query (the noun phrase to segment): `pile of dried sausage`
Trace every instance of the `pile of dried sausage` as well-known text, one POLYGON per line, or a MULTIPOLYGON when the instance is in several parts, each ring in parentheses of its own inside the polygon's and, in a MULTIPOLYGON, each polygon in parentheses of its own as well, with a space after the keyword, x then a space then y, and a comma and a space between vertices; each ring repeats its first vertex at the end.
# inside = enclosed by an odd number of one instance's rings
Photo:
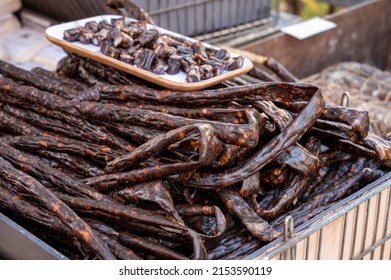
POLYGON ((0 210, 18 216, 23 224, 70 258, 79 259, 223 259, 242 258, 282 235, 284 217, 291 214, 296 226, 313 217, 337 201, 387 173, 384 162, 391 159, 391 143, 369 132, 368 112, 325 104, 320 89, 314 85, 295 82, 269 82, 241 85, 222 84, 204 91, 182 92, 160 89, 118 71, 86 59, 70 55, 55 73, 38 68, 28 71, 0 61, 0 210), (48 230, 33 230, 42 227, 48 230))

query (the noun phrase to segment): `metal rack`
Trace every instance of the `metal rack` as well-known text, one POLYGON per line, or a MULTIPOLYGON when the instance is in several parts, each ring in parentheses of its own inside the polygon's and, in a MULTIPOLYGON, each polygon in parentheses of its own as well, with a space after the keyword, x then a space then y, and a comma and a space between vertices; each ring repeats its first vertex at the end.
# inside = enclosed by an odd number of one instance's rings
POLYGON ((343 260, 356 260, 360 259, 367 260, 391 260, 391 172, 386 175, 331 207, 326 211, 293 230, 289 219, 285 224, 285 236, 269 244, 250 255, 245 259, 268 259, 283 260, 287 259, 308 260, 320 260, 324 259, 343 260), (292 231, 294 234, 286 234, 292 231))
MULTIPOLYGON (((157 25, 175 32, 213 43, 241 36, 245 33, 257 31, 263 28, 266 28, 275 23, 278 17, 278 13, 273 12, 271 0, 195 0, 191 1, 181 0, 165 0, 161 1, 145 0, 134 0, 140 7, 144 8, 153 19, 157 25)), ((278 11, 279 1, 275 1, 275 5, 274 10, 278 11)))

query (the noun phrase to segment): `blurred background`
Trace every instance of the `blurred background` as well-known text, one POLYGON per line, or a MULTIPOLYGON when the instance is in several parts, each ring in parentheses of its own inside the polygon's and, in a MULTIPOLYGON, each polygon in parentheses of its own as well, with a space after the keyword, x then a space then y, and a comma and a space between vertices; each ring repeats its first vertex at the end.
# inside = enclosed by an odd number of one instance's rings
MULTIPOLYGON (((247 43, 266 38, 278 33, 281 27, 289 25, 317 16, 331 15, 344 10, 366 1, 362 0, 191 0, 132 0, 147 12, 148 12, 158 26, 214 44, 222 44, 233 47, 239 47, 247 43)), ((38 64, 52 70, 55 68, 57 61, 66 55, 61 49, 49 43, 43 36, 45 29, 54 24, 109 13, 105 7, 108 1, 103 0, 0 0, 0 58, 17 63, 22 67, 30 68, 38 64), (15 42, 11 46, 10 41, 15 42)))
POLYGON ((365 1, 361 0, 273 0, 274 5, 276 6, 276 3, 280 2, 278 6, 281 11, 298 15, 303 19, 307 19, 311 18, 315 16, 324 16, 328 14, 333 13, 347 7, 365 1))

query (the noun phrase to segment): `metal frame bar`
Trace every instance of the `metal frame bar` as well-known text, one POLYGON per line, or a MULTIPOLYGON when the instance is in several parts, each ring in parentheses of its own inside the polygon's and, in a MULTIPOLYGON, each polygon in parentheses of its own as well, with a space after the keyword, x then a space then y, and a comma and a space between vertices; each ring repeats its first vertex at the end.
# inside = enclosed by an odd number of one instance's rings
POLYGON ((318 248, 317 256, 317 260, 320 260, 321 259, 321 255, 323 242, 323 229, 322 227, 319 231, 318 245, 317 250, 318 248))
POLYGON ((365 222, 364 226, 363 237, 361 241, 361 247, 360 252, 364 251, 365 247, 365 244, 367 240, 368 225, 369 215, 370 207, 371 203, 371 199, 368 199, 367 202, 367 204, 365 216, 365 222))
POLYGON ((359 220, 360 206, 362 205, 358 205, 355 210, 355 221, 354 225, 353 236, 351 248, 350 255, 350 259, 352 259, 354 254, 354 250, 356 246, 357 232, 357 225, 359 220))
MULTIPOLYGON (((205 41, 209 41, 213 39, 218 39, 216 38, 224 37, 230 35, 229 37, 237 37, 238 35, 237 33, 253 28, 266 25, 273 22, 273 19, 269 18, 265 18, 265 19, 258 20, 240 25, 208 33, 202 35, 194 36, 197 40, 205 41)), ((226 38, 223 39, 226 40, 226 38)))
MULTIPOLYGON (((387 233, 388 225, 390 216, 391 200, 391 188, 389 191, 388 202, 388 206, 387 210, 386 219, 384 227, 383 236, 385 237, 387 233)), ((383 258, 384 256, 384 252, 385 244, 383 244, 381 248, 380 256, 383 258)), ((391 257, 390 258, 391 260, 391 257)))
POLYGON ((205 4, 218 1, 222 1, 220 0, 195 0, 191 1, 187 1, 186 3, 178 4, 174 5, 176 6, 171 6, 163 8, 159 8, 158 10, 153 11, 149 11, 148 13, 151 17, 165 13, 177 10, 187 9, 188 8, 197 6, 201 4, 205 4))
MULTIPOLYGON (((381 191, 378 195, 377 204, 377 206, 375 214, 376 219, 375 222, 374 230, 372 238, 372 245, 375 241, 376 243, 376 237, 378 233, 379 220, 379 216, 381 204, 382 198, 382 193, 381 191)), ((373 260, 374 258, 374 251, 372 251, 371 254, 370 259, 373 260)))
POLYGON ((346 237, 347 229, 346 231, 347 218, 347 214, 344 215, 343 228, 343 234, 341 246, 340 251, 340 258, 342 261, 344 254, 344 250, 346 237))

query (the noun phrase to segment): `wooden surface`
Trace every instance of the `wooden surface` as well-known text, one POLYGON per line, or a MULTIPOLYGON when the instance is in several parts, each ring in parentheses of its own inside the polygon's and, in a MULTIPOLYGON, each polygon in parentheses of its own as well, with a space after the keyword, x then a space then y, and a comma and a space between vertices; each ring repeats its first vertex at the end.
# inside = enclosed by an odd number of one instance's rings
POLYGON ((275 58, 289 69, 292 73, 300 78, 303 78, 320 71, 330 65, 344 61, 355 61, 363 63, 367 63, 383 70, 391 66, 391 0, 369 0, 331 15, 326 18, 337 24, 337 28, 327 31, 304 40, 299 40, 280 32, 272 36, 238 47, 241 49, 265 56, 270 56, 275 58))

